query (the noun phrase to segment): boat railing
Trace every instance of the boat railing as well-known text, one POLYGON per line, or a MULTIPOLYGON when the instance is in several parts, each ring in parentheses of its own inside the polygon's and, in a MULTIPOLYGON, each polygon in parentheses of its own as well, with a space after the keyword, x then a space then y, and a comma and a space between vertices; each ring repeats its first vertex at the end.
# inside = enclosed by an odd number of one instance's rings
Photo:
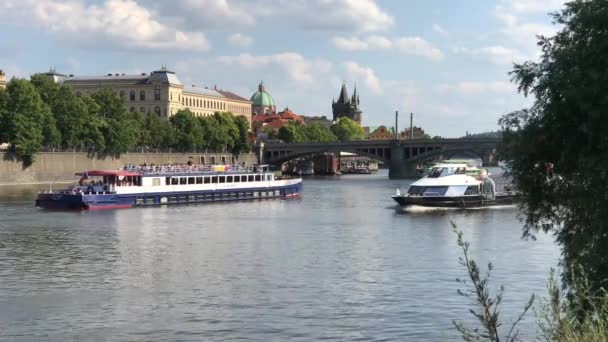
POLYGON ((172 174, 212 173, 249 173, 268 172, 268 166, 251 166, 243 167, 245 166, 222 165, 200 165, 194 164, 192 165, 150 165, 144 166, 130 165, 126 165, 120 170, 131 172, 139 173, 145 176, 151 175, 172 174))

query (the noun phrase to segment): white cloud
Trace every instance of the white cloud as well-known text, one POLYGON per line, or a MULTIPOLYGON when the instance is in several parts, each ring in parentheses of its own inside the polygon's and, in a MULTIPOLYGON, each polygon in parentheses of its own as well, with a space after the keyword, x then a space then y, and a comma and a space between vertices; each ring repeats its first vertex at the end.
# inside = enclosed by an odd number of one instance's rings
POLYGON ((457 54, 462 54, 472 56, 479 59, 486 60, 499 65, 510 65, 513 63, 521 62, 529 58, 517 49, 512 49, 499 45, 495 46, 491 46, 478 48, 466 48, 462 47, 454 48, 453 52, 457 54))
POLYGON ((433 31, 437 33, 442 36, 447 36, 448 34, 448 32, 442 27, 438 24, 434 23, 432 27, 433 31))
POLYGON ((160 13, 167 16, 191 29, 220 28, 231 28, 235 26, 250 26, 263 21, 271 21, 279 27, 286 24, 292 27, 317 30, 359 31, 366 32, 383 31, 391 28, 394 24, 394 19, 379 7, 375 0, 230 0, 176 0, 170 1, 140 0, 153 7, 160 13))
POLYGON ((229 44, 235 47, 244 48, 250 47, 253 43, 253 39, 249 36, 243 35, 239 33, 236 33, 229 36, 228 40, 229 44))
POLYGON ((230 28, 236 26, 247 26, 255 24, 255 16, 248 10, 245 2, 222 0, 176 0, 168 1, 146 0, 139 0, 140 3, 145 4, 156 12, 161 13, 172 21, 193 30, 198 30, 210 28, 230 28))
POLYGON ((503 0, 501 6, 507 9, 516 13, 526 14, 537 13, 541 13, 545 14, 560 9, 569 0, 503 0))
POLYGON ((556 11, 564 7, 565 0, 503 0, 494 8, 494 16, 502 22, 503 26, 500 32, 513 43, 525 47, 528 51, 537 50, 536 41, 536 36, 540 35, 545 36, 552 36, 558 31, 558 26, 547 23, 548 16, 546 14, 556 11), (540 23, 539 14, 546 19, 540 23))
POLYGON ((293 52, 278 53, 280 54, 254 56, 250 54, 241 54, 237 56, 222 56, 218 58, 219 62, 226 65, 237 65, 246 68, 261 68, 276 65, 285 71, 291 80, 303 83, 311 83, 315 80, 315 76, 329 71, 331 67, 330 63, 324 60, 317 59, 313 60, 309 60, 297 53, 293 52))
POLYGON ((88 5, 79 0, 60 1, 56 0, 43 1, 25 0, 5 0, 0 5, 0 18, 19 24, 24 23, 30 24, 59 38, 82 45, 95 46, 102 44, 108 44, 125 48, 138 48, 172 50, 176 49, 205 50, 209 48, 209 44, 203 33, 182 31, 160 22, 151 11, 140 6, 133 0, 106 0, 100 5, 88 5))
POLYGON ((484 93, 501 93, 503 94, 508 93, 515 94, 517 91, 515 85, 509 82, 500 81, 486 82, 464 81, 453 85, 449 84, 440 84, 437 88, 437 92, 444 94, 448 92, 457 92, 464 95, 476 95, 484 93))
POLYGON ((427 41, 418 37, 405 37, 389 38, 381 36, 373 35, 365 38, 352 37, 348 38, 342 37, 335 37, 332 41, 333 45, 340 49, 351 51, 388 50, 394 49, 399 51, 403 54, 424 57, 432 61, 437 62, 442 60, 444 56, 440 49, 437 48, 427 41))
POLYGON ((344 67, 348 73, 354 75, 358 79, 362 79, 365 85, 368 89, 374 93, 378 94, 382 93, 382 89, 379 78, 378 80, 373 69, 369 67, 364 67, 355 62, 350 61, 344 63, 344 67))
POLYGON ((375 0, 263 0, 258 3, 250 5, 254 14, 257 10, 260 16, 269 16, 276 20, 284 20, 291 25, 306 29, 323 30, 354 31, 367 32, 386 31, 394 26, 394 18, 379 7, 375 0))

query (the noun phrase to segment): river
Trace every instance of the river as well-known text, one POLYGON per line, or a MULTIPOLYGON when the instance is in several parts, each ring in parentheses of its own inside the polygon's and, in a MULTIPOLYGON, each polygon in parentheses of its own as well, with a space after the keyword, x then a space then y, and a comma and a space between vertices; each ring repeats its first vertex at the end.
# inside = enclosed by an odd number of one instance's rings
MULTIPOLYGON (((456 318, 471 322, 468 300, 455 293, 462 286, 454 280, 467 275, 457 261, 460 254, 449 220, 453 220, 472 244, 472 256, 484 265, 491 260, 495 267, 492 283, 495 289, 503 282, 506 288, 502 313, 507 323, 515 317, 531 293, 544 294, 550 267, 555 267, 560 253, 549 235, 539 235, 536 241, 521 240, 522 226, 513 207, 462 212, 452 210, 406 213, 396 209, 390 197, 398 186, 405 190, 408 181, 389 180, 384 170, 378 174, 306 179, 301 199, 131 209, 101 212, 43 212, 33 207, 33 193, 3 190, 0 206, 0 340, 8 340, 191 341, 210 340, 296 341, 327 340, 450 341, 459 338, 451 322, 456 318)), ((531 312, 522 324, 524 334, 534 334, 535 318, 531 312)))

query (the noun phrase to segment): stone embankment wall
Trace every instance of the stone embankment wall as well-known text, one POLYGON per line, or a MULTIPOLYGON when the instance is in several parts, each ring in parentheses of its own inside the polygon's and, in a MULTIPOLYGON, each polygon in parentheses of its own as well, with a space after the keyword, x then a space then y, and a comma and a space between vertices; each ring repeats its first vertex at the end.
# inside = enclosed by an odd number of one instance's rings
POLYGON ((24 168, 22 162, 13 160, 6 153, 0 161, 0 185, 24 185, 74 182, 75 178, 74 173, 86 170, 108 170, 117 169, 126 164, 132 164, 136 165, 143 164, 186 163, 190 160, 194 163, 211 164, 250 165, 258 163, 255 154, 244 154, 237 156, 229 154, 216 153, 212 154, 198 153, 126 153, 118 157, 90 157, 87 153, 59 152, 38 153, 33 164, 24 168))

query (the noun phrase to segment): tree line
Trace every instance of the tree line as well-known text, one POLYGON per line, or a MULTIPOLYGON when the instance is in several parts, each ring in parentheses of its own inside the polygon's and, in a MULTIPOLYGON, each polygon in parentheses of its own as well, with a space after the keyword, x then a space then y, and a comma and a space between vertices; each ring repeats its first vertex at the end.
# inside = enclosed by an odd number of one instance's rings
POLYGON ((363 140, 365 135, 362 127, 354 121, 345 117, 343 117, 329 127, 325 126, 318 123, 304 124, 298 121, 290 121, 277 130, 270 127, 265 128, 264 132, 268 135, 269 139, 278 139, 288 143, 311 142, 327 142, 344 141, 363 140))
POLYGON ((209 117, 196 117, 187 109, 181 110, 167 121, 154 114, 127 111, 122 99, 110 89, 104 89, 90 95, 76 96, 70 86, 58 84, 45 75, 35 74, 29 80, 13 78, 7 85, 5 90, 0 89, 0 143, 9 143, 9 149, 16 157, 28 162, 33 161, 34 155, 44 148, 75 149, 102 154, 119 154, 141 147, 160 149, 172 148, 181 151, 200 149, 215 151, 229 151, 235 153, 249 152, 250 148, 248 137, 249 125, 246 117, 217 112, 209 117))

